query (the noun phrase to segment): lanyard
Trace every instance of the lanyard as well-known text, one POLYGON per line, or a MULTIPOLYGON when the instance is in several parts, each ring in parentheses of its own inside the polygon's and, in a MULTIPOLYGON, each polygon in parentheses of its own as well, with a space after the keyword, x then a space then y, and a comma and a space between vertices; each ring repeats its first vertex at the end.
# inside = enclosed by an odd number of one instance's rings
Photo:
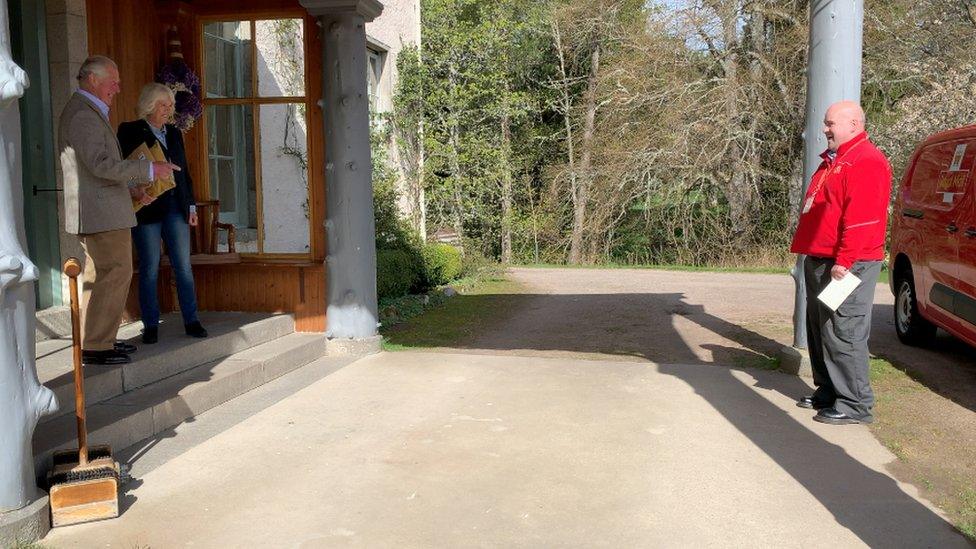
POLYGON ((842 155, 835 158, 833 162, 828 164, 828 169, 824 169, 808 200, 808 204, 812 205, 815 198, 821 190, 831 172, 832 171, 836 171, 840 160, 845 157, 856 148, 869 139, 865 137, 853 145, 842 155))

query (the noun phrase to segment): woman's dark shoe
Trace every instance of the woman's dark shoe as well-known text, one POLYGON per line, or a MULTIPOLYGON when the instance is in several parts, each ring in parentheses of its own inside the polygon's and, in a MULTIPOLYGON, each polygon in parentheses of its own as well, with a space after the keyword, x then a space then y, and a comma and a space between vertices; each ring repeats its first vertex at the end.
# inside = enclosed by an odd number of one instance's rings
POLYGON ((208 333, 206 329, 198 322, 193 322, 185 325, 185 331, 187 335, 192 337, 199 338, 204 338, 208 337, 208 333))
POLYGON ((114 350, 121 353, 130 354, 136 352, 137 348, 136 346, 120 341, 116 341, 114 345, 114 350))
POLYGON ((82 351, 82 360, 85 365, 112 365, 127 364, 131 362, 131 358, 127 354, 119 352, 113 349, 100 351, 82 351))
POLYGON ((154 344, 158 342, 158 327, 145 327, 143 331, 142 338, 142 342, 145 344, 154 344))

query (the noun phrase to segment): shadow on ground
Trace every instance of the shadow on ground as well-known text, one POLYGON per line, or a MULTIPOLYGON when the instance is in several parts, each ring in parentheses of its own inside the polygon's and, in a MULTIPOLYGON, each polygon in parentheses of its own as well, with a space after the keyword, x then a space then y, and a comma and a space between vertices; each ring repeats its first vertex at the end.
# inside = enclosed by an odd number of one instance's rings
POLYGON ((901 343, 895 335, 893 306, 876 304, 873 309, 872 336, 870 344, 872 353, 887 360, 915 380, 936 393, 976 413, 976 349, 942 330, 938 331, 936 339, 926 347, 912 347, 901 343))
MULTIPOLYGON (((660 363, 711 364, 768 368, 774 366, 781 346, 792 342, 787 320, 780 320, 770 332, 779 332, 775 339, 745 326, 745 319, 727 319, 710 313, 704 305, 691 303, 680 293, 631 293, 627 294, 584 294, 562 295, 526 294, 465 295, 454 297, 445 307, 465 314, 447 319, 436 313, 404 327, 396 327, 383 333, 389 342, 410 347, 470 349, 482 351, 596 354, 647 360, 660 363)), ((894 332, 892 306, 879 304, 874 307, 870 347, 874 355, 884 358, 934 392, 972 411, 976 411, 976 350, 941 330, 937 339, 929 348, 908 347, 899 341, 894 332)))
MULTIPOLYGON (((771 365, 784 343, 743 326, 743 322, 712 316, 703 305, 688 303, 683 293, 610 294, 543 295, 539 294, 457 296, 447 306, 448 312, 428 314, 407 326, 385 331, 389 342, 414 347, 442 347, 514 354, 559 356, 602 355, 604 359, 643 359, 661 364, 659 371, 683 380, 833 513, 837 520, 871 547, 914 546, 925 542, 923 533, 953 528, 942 518, 904 492, 892 478, 861 463, 840 446, 828 442, 732 375, 736 367, 771 365), (724 365, 719 375, 728 377, 727 383, 715 382, 715 371, 681 365, 724 365)), ((947 387, 936 381, 940 372, 945 373, 965 350, 951 347, 943 352, 916 350, 911 353, 940 359, 916 362, 919 379, 932 389, 969 406, 976 387, 976 362, 967 354, 955 378, 963 384, 947 387), (924 364, 943 362, 936 369, 926 369, 924 364)), ((757 376, 757 385, 795 399, 811 391, 807 383, 796 377, 771 373, 757 376)), ((874 317, 874 332, 889 329, 890 314, 879 308, 874 317)), ((895 353, 896 347, 887 344, 880 346, 888 353, 895 353)), ((960 535, 960 546, 967 545, 960 535)))

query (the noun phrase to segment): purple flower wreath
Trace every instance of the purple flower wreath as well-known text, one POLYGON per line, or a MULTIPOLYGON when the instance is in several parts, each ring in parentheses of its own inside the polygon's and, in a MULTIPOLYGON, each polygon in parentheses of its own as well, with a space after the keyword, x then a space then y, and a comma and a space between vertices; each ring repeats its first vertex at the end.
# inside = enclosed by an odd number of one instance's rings
POLYGON ((173 57, 156 73, 156 81, 167 86, 175 93, 175 104, 174 123, 181 131, 185 132, 191 129, 198 118, 202 115, 203 111, 201 100, 201 86, 200 79, 184 61, 181 57, 173 57))

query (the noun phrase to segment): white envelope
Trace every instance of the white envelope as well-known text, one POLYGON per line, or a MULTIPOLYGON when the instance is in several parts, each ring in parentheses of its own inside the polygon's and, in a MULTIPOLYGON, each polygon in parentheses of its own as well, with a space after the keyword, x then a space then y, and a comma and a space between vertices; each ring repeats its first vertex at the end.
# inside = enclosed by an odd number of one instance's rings
POLYGON ((861 279, 848 271, 845 276, 841 280, 832 279, 825 289, 816 297, 834 312, 861 283, 861 279))

